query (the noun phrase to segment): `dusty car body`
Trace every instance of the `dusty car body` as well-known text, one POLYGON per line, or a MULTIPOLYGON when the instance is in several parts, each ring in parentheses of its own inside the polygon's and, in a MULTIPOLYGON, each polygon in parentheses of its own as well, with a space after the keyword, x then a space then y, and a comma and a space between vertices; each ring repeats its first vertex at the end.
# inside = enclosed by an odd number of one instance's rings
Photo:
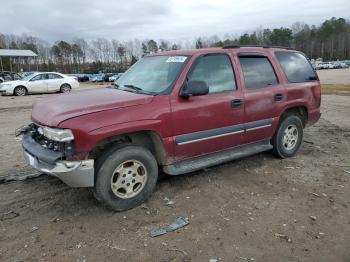
POLYGON ((55 175, 72 187, 93 187, 97 198, 112 209, 120 211, 134 207, 149 197, 156 183, 159 169, 170 175, 184 174, 263 151, 272 150, 278 156, 283 158, 293 156, 301 146, 303 127, 313 124, 319 119, 321 98, 320 85, 317 75, 304 55, 298 51, 281 48, 261 47, 233 47, 173 51, 155 54, 141 59, 109 88, 90 90, 75 93, 68 96, 56 96, 38 101, 33 105, 32 118, 33 124, 23 130, 23 148, 27 161, 34 167, 46 173, 55 175))

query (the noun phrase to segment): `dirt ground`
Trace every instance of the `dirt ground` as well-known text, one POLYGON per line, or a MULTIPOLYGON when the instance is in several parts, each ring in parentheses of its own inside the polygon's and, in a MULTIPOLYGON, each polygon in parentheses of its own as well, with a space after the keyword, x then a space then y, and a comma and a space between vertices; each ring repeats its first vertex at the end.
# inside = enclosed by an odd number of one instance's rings
POLYGON ((322 83, 325 84, 336 84, 349 85, 350 83, 350 68, 346 68, 344 69, 338 69, 322 70, 318 70, 317 72, 322 83))
MULTIPOLYGON (((142 206, 126 212, 114 213, 100 206, 89 189, 71 189, 55 178, 44 175, 32 180, 0 184, 0 261, 207 261, 213 259, 227 261, 350 261, 350 96, 324 95, 322 99, 322 117, 316 125, 305 129, 304 143, 296 157, 283 160, 275 158, 267 152, 249 157, 188 175, 162 178, 150 200, 142 206), (170 224, 179 216, 189 217, 190 224, 186 227, 156 238, 150 238, 147 233, 151 228, 170 224), (166 206, 165 198, 175 201, 173 206, 166 206)), ((6 175, 35 172, 25 164, 20 150, 20 141, 13 136, 15 128, 29 122, 30 109, 34 100, 48 95, 24 97, 0 97, 0 175, 6 175)))

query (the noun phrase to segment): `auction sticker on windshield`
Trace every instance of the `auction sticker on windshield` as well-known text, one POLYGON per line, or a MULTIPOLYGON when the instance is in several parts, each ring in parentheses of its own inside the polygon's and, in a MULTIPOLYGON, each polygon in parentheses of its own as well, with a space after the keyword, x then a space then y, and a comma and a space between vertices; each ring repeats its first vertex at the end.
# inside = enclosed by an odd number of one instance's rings
POLYGON ((182 63, 188 58, 185 56, 171 56, 173 57, 169 57, 166 61, 168 63, 182 63))

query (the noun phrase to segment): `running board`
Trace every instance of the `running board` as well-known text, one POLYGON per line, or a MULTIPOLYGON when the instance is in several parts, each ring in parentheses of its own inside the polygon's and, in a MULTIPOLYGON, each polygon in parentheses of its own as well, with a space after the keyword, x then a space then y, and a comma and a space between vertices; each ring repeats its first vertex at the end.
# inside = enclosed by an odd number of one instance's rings
POLYGON ((218 152, 177 162, 171 165, 163 166, 163 171, 170 175, 178 175, 192 172, 200 170, 211 166, 218 165, 237 159, 272 149, 274 147, 270 144, 270 140, 265 140, 267 141, 263 141, 251 144, 236 147, 228 149, 218 152))

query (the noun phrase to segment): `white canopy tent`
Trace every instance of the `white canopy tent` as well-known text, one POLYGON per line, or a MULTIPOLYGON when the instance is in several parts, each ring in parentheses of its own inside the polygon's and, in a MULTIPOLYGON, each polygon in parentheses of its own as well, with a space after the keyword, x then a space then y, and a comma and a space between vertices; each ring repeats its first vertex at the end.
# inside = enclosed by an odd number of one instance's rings
POLYGON ((38 55, 33 52, 32 50, 25 50, 7 49, 0 49, 0 59, 1 71, 3 71, 3 68, 2 57, 9 57, 10 59, 10 70, 12 73, 12 67, 11 58, 26 58, 30 57, 32 58, 36 58, 38 55))

